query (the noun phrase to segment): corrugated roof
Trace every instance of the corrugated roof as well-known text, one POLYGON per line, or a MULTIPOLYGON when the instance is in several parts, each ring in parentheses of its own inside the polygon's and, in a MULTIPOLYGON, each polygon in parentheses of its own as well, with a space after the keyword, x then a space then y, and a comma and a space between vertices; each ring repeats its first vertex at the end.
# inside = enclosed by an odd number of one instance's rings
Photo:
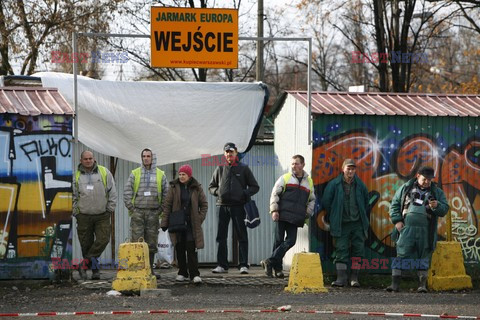
MULTIPOLYGON (((416 116, 451 116, 466 117, 464 116, 476 117, 480 117, 480 95, 437 94, 399 93, 389 93, 369 92, 365 93, 341 92, 312 92, 312 113, 317 114, 372 115, 393 115, 416 116)), ((287 91, 286 94, 290 94, 307 107, 307 91, 287 91)))
POLYGON ((73 115, 74 111, 57 89, 51 88, 41 88, 11 87, 0 87, 0 113, 9 113, 34 116, 44 114, 61 114, 73 115))

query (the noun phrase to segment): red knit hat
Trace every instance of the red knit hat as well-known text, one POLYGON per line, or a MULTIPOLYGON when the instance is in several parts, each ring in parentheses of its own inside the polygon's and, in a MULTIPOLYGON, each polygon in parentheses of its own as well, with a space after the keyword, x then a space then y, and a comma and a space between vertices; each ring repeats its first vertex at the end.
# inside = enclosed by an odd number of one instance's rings
POLYGON ((186 164, 184 165, 183 165, 179 168, 178 173, 184 172, 182 173, 184 173, 189 177, 193 176, 192 175, 192 167, 190 165, 186 164))

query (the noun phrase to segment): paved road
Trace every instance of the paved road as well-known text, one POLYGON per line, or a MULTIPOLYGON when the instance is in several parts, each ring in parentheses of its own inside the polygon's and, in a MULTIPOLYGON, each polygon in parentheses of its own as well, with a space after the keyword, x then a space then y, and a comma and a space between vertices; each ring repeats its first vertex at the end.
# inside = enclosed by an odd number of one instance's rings
MULTIPOLYGON (((157 297, 141 296, 110 296, 106 294, 111 288, 111 281, 116 273, 102 271, 102 280, 81 282, 59 286, 50 284, 37 286, 31 280, 16 283, 0 281, 0 312, 17 312, 21 313, 46 311, 55 312, 102 311, 107 313, 118 310, 143 312, 131 315, 96 315, 94 319, 318 319, 319 317, 329 319, 360 319, 375 318, 371 315, 355 314, 327 314, 332 311, 395 313, 412 313, 416 314, 480 316, 480 290, 419 294, 404 287, 398 294, 384 292, 378 282, 373 286, 365 286, 359 289, 349 288, 339 289, 326 286, 329 293, 311 294, 291 294, 284 291, 284 287, 288 284, 288 279, 274 279, 265 277, 260 267, 254 267, 249 275, 241 275, 233 269, 227 274, 216 275, 205 269, 200 270, 204 283, 198 286, 190 283, 175 283, 176 269, 160 270, 162 277, 158 283, 162 293, 157 297), (280 306, 291 305, 291 311, 282 313, 261 311, 276 311, 280 306), (148 314, 148 310, 167 310, 173 314, 148 314), (186 310, 203 310, 199 313, 186 313, 186 310), (221 313, 234 310, 239 313, 221 313), (320 313, 307 313, 315 311, 320 313)), ((92 316, 74 316, 60 315, 60 319, 92 319, 92 316)), ((388 283, 388 277, 384 277, 384 284, 388 283)), ((407 318, 398 315, 391 318, 407 318)), ((74 279, 78 280, 78 275, 74 274, 74 279)), ((386 316, 374 316, 379 319, 386 316)), ((35 319, 44 318, 36 316, 35 319)))

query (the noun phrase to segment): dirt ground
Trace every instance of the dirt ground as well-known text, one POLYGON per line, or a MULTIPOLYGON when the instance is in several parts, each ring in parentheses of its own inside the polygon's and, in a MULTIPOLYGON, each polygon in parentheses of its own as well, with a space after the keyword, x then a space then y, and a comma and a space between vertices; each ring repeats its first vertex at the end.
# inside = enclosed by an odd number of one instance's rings
MULTIPOLYGON (((183 312, 188 309, 205 310, 210 312, 201 314, 190 314, 156 315, 140 314, 136 316, 94 316, 103 319, 143 319, 147 318, 178 319, 206 318, 212 319, 311 319, 317 315, 305 313, 305 311, 353 311, 447 315, 480 316, 480 289, 454 292, 432 292, 421 294, 403 287, 401 293, 389 293, 384 291, 383 284, 366 285, 361 288, 333 288, 326 286, 328 293, 308 294, 293 294, 283 291, 287 281, 276 284, 263 284, 259 282, 247 285, 238 283, 228 285, 205 283, 201 285, 173 283, 159 286, 164 294, 156 297, 138 296, 109 296, 110 285, 108 281, 99 282, 98 286, 92 285, 88 286, 75 281, 58 284, 53 284, 43 281, 28 280, 16 282, 8 281, 4 282, 0 281, 0 313, 72 312, 81 311, 105 311, 134 310, 138 311, 165 310, 183 312), (276 314, 259 313, 254 310, 275 310, 279 307, 288 305, 292 307, 290 313, 276 314), (242 314, 229 314, 219 313, 223 310, 242 310, 242 314)), ((354 319, 364 318, 363 316, 341 315, 331 316, 321 315, 325 318, 354 319)), ((90 318, 76 316, 71 319, 90 318)))

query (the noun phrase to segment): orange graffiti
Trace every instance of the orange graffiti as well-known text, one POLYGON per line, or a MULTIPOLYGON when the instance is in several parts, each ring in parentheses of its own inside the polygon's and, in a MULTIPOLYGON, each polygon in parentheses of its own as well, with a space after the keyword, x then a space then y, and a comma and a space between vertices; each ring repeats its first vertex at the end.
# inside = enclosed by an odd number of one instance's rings
MULTIPOLYGON (((397 171, 400 176, 406 177, 410 177, 414 176, 421 165, 429 165, 433 167, 436 173, 438 173, 439 163, 439 159, 434 155, 435 151, 434 142, 427 137, 417 136, 404 141, 398 151, 397 160, 396 158, 397 171)), ((435 180, 439 178, 437 176, 435 180)))
POLYGON ((357 165, 357 174, 362 180, 371 178, 378 165, 378 153, 374 148, 375 143, 374 138, 365 133, 353 133, 342 137, 342 138, 331 142, 314 149, 313 159, 314 159, 312 171, 313 179, 315 184, 322 184, 329 181, 337 176, 341 171, 341 165, 346 158, 353 158, 357 165))
MULTIPOLYGON (((324 185, 341 173, 341 165, 344 159, 353 158, 357 163, 357 174, 367 186, 370 193, 375 193, 374 203, 370 213, 371 235, 387 247, 393 247, 389 236, 393 229, 389 215, 390 203, 396 191, 404 183, 415 176, 416 170, 423 165, 429 165, 434 168, 436 175, 434 180, 444 192, 450 206, 450 213, 452 217, 452 233, 457 241, 461 242, 464 255, 467 259, 480 261, 480 237, 478 231, 480 227, 480 168, 477 154, 480 149, 480 141, 469 141, 461 151, 456 147, 449 149, 442 158, 434 141, 430 137, 416 135, 409 137, 402 142, 395 153, 390 163, 393 172, 380 176, 376 176, 379 163, 378 159, 382 156, 375 137, 363 132, 355 133, 350 132, 333 138, 331 141, 314 149, 312 174, 315 185, 324 185)), ((446 219, 439 219, 437 232, 441 238, 446 238, 446 219)), ((317 218, 317 227, 325 231, 324 211, 319 211, 317 218)))

